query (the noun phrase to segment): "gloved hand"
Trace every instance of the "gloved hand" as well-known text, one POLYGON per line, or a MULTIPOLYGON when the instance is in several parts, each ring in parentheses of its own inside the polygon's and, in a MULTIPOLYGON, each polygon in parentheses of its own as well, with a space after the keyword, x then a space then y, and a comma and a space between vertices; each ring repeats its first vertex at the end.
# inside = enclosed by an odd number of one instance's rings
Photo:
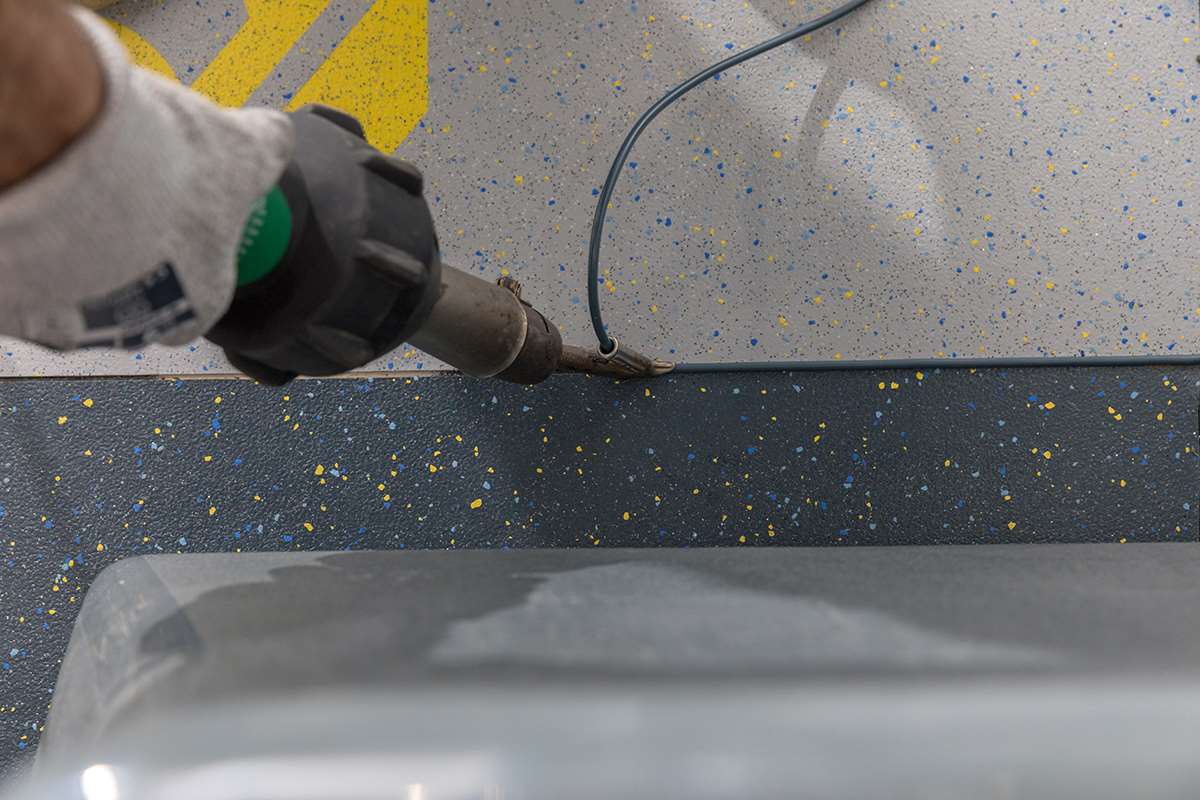
POLYGON ((235 292, 238 248, 248 216, 282 174, 294 146, 290 118, 272 110, 223 110, 201 96, 152 73, 131 66, 123 48, 102 20, 78 7, 72 11, 94 45, 104 72, 106 95, 102 112, 88 130, 53 161, 0 195, 0 332, 63 350, 94 346, 136 348, 152 342, 181 345, 211 329, 228 309, 235 292))

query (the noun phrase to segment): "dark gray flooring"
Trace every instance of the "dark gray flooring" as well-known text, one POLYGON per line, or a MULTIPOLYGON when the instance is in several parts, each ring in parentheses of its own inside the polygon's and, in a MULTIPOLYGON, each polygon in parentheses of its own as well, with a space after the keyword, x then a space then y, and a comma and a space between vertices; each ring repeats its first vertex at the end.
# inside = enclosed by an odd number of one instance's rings
POLYGON ((663 546, 711 546, 1196 541, 1200 487, 1197 420, 1200 369, 1119 369, 688 375, 645 384, 562 376, 535 390, 450 377, 302 382, 280 391, 242 382, 174 382, 150 380, 16 381, 0 384, 0 768, 20 763, 36 744, 72 621, 88 586, 102 567, 133 554, 243 550, 663 546))

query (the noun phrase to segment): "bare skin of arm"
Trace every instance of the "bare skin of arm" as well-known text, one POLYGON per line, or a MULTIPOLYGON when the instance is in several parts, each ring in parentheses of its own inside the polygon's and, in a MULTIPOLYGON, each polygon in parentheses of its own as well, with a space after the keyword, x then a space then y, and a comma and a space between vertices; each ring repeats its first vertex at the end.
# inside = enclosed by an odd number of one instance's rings
POLYGON ((103 107, 105 91, 103 74, 89 40, 58 0, 0 0, 0 190, 16 184, 50 162, 88 129, 103 107))

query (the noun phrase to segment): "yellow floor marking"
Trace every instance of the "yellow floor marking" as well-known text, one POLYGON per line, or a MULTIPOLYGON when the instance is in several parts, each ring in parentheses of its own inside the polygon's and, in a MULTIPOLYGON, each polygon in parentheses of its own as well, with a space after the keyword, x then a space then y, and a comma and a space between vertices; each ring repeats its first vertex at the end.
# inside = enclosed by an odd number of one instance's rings
POLYGON ((240 107, 244 104, 327 7, 332 0, 244 0, 249 19, 194 82, 192 88, 201 92, 220 104, 231 107, 240 107))
MULTIPOLYGON (((341 108, 360 119, 372 144, 388 153, 400 146, 428 109, 428 9, 425 0, 377 0, 291 100, 288 111, 317 102, 341 108)), ((330 4, 332 0, 245 0, 248 20, 194 82, 191 87, 223 105, 233 107, 243 106, 330 4)), ((172 78, 177 78, 168 61, 141 34, 113 20, 108 21, 137 64, 172 78)))
POLYGON ((143 67, 163 75, 173 80, 178 79, 171 66, 155 47, 134 30, 118 22, 111 20, 106 20, 129 53, 134 62, 143 67))
POLYGON ((385 152, 392 152, 400 145, 424 115, 428 106, 428 40, 426 0, 378 0, 296 95, 289 106, 289 111, 313 103, 323 103, 343 109, 360 119, 372 144, 385 152))

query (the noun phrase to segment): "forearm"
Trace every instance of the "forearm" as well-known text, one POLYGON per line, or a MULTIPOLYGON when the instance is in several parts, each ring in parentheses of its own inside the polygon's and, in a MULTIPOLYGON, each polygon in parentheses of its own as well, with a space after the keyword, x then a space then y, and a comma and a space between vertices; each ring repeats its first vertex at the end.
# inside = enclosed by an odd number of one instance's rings
POLYGON ((0 189, 7 188, 32 174, 51 161, 87 130, 103 106, 105 92, 102 71, 89 40, 59 0, 0 0, 0 189))

